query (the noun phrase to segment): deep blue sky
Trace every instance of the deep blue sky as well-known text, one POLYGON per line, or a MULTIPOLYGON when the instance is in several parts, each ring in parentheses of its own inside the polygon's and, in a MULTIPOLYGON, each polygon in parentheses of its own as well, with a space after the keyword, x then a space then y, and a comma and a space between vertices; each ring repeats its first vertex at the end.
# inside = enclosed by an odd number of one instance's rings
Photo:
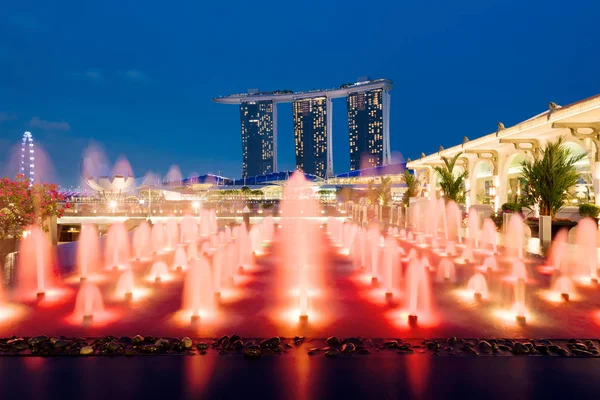
MULTIPOLYGON (((509 126, 545 110, 550 100, 564 105, 600 92, 600 36, 598 32, 599 1, 591 0, 566 2, 557 0, 381 1, 268 1, 195 1, 191 2, 107 1, 97 2, 4 1, 0 15, 0 164, 8 170, 12 144, 19 142, 22 132, 28 128, 50 156, 59 184, 77 183, 79 160, 90 139, 102 143, 113 162, 121 153, 129 159, 137 176, 151 169, 164 175, 171 164, 179 164, 184 175, 210 172, 239 177, 242 163, 238 107, 211 103, 212 96, 241 92, 250 88, 303 90, 334 87, 363 75, 394 80, 391 102, 391 149, 410 158, 461 142, 462 135, 473 138, 495 131, 497 120, 509 126)), ((337 173, 349 170, 345 101, 337 100, 334 106, 334 167, 337 173)), ((293 130, 290 104, 279 108, 279 169, 294 167, 293 130)))

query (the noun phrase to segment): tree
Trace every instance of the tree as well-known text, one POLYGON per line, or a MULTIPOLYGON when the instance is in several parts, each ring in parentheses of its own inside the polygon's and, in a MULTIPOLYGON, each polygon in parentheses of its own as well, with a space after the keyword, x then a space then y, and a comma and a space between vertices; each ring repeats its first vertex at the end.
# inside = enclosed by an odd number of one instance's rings
POLYGON ((381 182, 377 189, 378 199, 380 204, 386 207, 392 199, 391 189, 392 185, 392 181, 391 177, 381 177, 381 182))
POLYGON ((5 177, 0 179, 0 239, 13 238, 18 239, 22 237, 24 228, 31 225, 39 225, 45 229, 44 224, 45 220, 54 216, 59 217, 63 215, 65 208, 69 208, 70 204, 65 202, 66 198, 63 194, 59 193, 56 185, 43 183, 29 186, 29 180, 23 175, 17 175, 14 181, 5 177))
POLYGON ((366 190, 366 194, 367 204, 374 204, 378 198, 378 192, 374 185, 374 180, 369 180, 367 189, 366 190))
POLYGON ((353 188, 344 186, 346 187, 339 188, 337 194, 337 195, 340 200, 345 203, 346 202, 355 200, 357 198, 357 194, 355 190, 353 188))
POLYGON ((465 199, 464 183, 468 176, 468 171, 465 171, 457 175, 454 174, 454 169, 458 159, 462 153, 458 153, 453 158, 441 157, 444 164, 443 166, 435 166, 434 169, 440 176, 439 184, 444 194, 446 202, 453 201, 458 204, 464 203, 465 199))
POLYGON ((540 215, 547 215, 554 217, 569 198, 569 190, 577 184, 579 177, 575 164, 585 158, 588 154, 573 155, 570 149, 563 144, 563 137, 559 137, 555 142, 548 142, 543 150, 536 152, 532 160, 521 161, 522 171, 521 175, 526 184, 527 192, 530 202, 539 204, 540 210, 540 215))
POLYGON ((404 207, 408 207, 410 198, 418 196, 420 187, 419 181, 415 175, 410 173, 409 169, 405 169, 402 175, 402 179, 407 186, 407 187, 402 199, 402 203, 404 207))

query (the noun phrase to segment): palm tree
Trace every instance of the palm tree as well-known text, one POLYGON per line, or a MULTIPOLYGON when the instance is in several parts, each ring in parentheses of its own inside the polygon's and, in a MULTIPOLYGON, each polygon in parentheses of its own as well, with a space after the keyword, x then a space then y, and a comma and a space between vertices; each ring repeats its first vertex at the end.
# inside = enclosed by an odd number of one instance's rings
POLYGON ((374 204, 376 201, 378 197, 378 192, 374 186, 374 180, 369 180, 368 185, 366 192, 367 204, 374 204))
POLYGON ((420 185, 418 180, 415 175, 410 173, 409 169, 405 169, 402 175, 402 179, 407 186, 407 187, 402 199, 402 203, 404 207, 408 207, 409 203, 409 199, 412 197, 416 197, 419 193, 420 185))
POLYGON ((379 203, 384 206, 388 205, 392 198, 391 191, 392 181, 391 177, 381 177, 381 182, 377 189, 379 203))
POLYGON ((439 174, 440 178, 439 184, 444 194, 446 202, 453 201, 456 203, 464 203, 465 199, 464 183, 468 176, 468 171, 465 171, 457 175, 454 174, 454 169, 458 159, 462 153, 458 153, 453 158, 441 157, 444 163, 444 166, 435 166, 434 170, 439 174))
POLYGON ((573 155, 571 151, 563 142, 563 137, 559 137, 556 141, 547 143, 546 148, 534 154, 534 159, 521 162, 522 170, 521 175, 528 189, 528 194, 533 203, 539 204, 540 210, 540 215, 547 215, 554 217, 568 199, 570 189, 577 184, 579 177, 575 164, 585 158, 588 154, 573 155))

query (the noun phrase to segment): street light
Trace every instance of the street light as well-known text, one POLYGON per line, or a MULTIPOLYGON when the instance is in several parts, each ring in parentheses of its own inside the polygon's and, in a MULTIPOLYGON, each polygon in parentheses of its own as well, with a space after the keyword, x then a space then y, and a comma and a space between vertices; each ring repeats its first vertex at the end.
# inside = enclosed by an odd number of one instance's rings
POLYGON ((489 193, 488 191, 490 197, 495 198, 496 196, 496 187, 493 185, 491 185, 488 189, 489 193))

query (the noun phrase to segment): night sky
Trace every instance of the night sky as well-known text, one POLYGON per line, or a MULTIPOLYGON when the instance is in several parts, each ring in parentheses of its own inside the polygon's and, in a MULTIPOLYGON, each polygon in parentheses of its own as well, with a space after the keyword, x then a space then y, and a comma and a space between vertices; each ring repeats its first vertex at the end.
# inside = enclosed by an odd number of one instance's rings
MULTIPOLYGON (((546 110, 549 100, 563 105, 600 93, 600 35, 598 31, 599 1, 518 0, 422 1, 364 1, 350 0, 246 1, 107 1, 93 2, 4 1, 0 15, 0 173, 14 173, 15 146, 27 128, 51 159, 45 165, 60 185, 78 184, 80 158, 91 139, 102 144, 112 162, 121 154, 128 158, 137 176, 151 170, 164 175, 172 164, 179 164, 184 176, 194 173, 219 173, 232 177, 241 176, 241 143, 238 106, 211 103, 214 96, 244 92, 249 88, 304 90, 335 87, 364 76, 394 80, 391 96, 391 146, 396 156, 413 157, 459 143, 464 135, 472 139, 495 131, 498 120, 509 126, 546 110)), ((334 167, 336 174, 349 170, 346 101, 334 100, 334 167)), ((279 169, 295 168, 291 104, 279 105, 279 169)))

